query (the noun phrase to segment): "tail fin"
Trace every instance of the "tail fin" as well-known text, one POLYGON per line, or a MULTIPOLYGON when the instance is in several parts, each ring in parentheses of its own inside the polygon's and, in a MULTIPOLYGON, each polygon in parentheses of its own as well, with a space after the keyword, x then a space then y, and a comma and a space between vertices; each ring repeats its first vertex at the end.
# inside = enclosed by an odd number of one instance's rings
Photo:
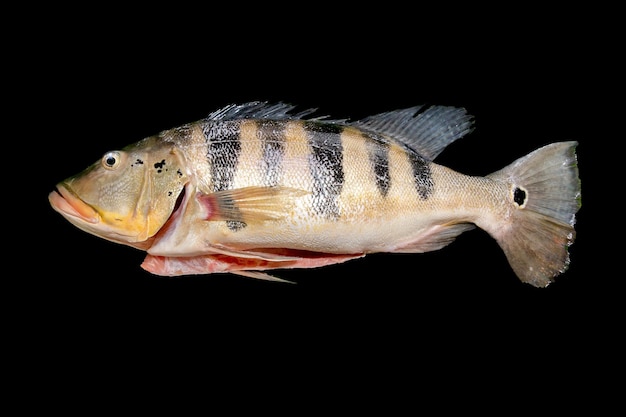
POLYGON ((501 229, 493 235, 503 250, 512 268, 521 281, 540 287, 548 286, 557 275, 566 271, 570 263, 568 248, 575 240, 575 215, 581 205, 581 188, 578 172, 576 151, 577 141, 551 143, 519 159, 503 169, 487 176, 493 179, 511 184, 511 200, 516 208, 512 210, 508 226, 501 229))

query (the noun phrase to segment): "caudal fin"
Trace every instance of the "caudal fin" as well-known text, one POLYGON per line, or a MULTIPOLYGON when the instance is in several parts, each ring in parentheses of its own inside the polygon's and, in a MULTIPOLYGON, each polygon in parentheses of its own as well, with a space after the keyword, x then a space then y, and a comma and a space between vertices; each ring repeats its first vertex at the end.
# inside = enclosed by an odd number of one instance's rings
POLYGON ((577 141, 552 143, 536 150, 489 176, 493 179, 511 184, 511 199, 514 207, 506 224, 493 235, 503 250, 512 268, 521 281, 540 287, 545 287, 568 268, 570 262, 568 248, 575 240, 575 216, 581 205, 581 188, 578 172, 576 151, 577 141))

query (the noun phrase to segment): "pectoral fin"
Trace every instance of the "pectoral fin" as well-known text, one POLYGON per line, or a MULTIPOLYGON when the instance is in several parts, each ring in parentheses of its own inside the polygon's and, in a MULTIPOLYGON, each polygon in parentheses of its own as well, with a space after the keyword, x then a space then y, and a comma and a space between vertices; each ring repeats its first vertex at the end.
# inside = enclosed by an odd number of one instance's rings
POLYGON ((248 223, 254 222, 280 219, 287 215, 291 212, 295 198, 308 194, 308 192, 300 189, 279 186, 269 187, 262 187, 252 186, 237 189, 220 191, 209 194, 197 194, 197 200, 204 205, 208 213, 207 220, 216 221, 236 221, 248 223))

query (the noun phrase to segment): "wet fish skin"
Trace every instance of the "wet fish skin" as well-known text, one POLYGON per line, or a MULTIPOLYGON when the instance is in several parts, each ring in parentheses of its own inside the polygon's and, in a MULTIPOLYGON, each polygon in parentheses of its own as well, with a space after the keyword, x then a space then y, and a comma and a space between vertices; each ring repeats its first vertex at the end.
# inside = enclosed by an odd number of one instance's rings
POLYGON ((467 176, 432 161, 446 146, 473 130, 473 117, 461 108, 445 106, 419 106, 383 113, 352 122, 311 116, 315 109, 294 113, 295 106, 283 103, 252 102, 220 108, 205 119, 162 132, 117 151, 112 151, 81 173, 59 183, 49 197, 52 207, 76 226, 89 233, 148 252, 142 267, 152 273, 169 276, 228 272, 256 278, 281 280, 263 271, 285 268, 312 268, 345 261, 376 252, 416 253, 437 250, 452 242, 461 233, 478 226, 497 240, 518 277, 524 282, 543 288, 566 270, 570 262, 568 248, 575 240, 575 215, 581 205, 575 141, 552 143, 528 154, 499 171, 483 177, 467 176))

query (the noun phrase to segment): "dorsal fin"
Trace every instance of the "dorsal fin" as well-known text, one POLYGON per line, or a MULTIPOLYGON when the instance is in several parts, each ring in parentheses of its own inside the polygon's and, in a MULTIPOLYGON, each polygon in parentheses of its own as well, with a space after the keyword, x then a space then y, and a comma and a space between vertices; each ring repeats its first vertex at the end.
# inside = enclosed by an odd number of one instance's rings
POLYGON ((376 114, 351 123, 345 119, 337 120, 322 116, 311 118, 306 117, 316 112, 316 108, 306 109, 294 114, 290 114, 297 106, 281 102, 270 104, 265 101, 254 101, 241 104, 231 104, 209 114, 207 120, 215 121, 226 120, 251 119, 296 120, 302 119, 323 121, 327 123, 347 124, 385 135, 404 144, 427 159, 432 160, 444 150, 446 146, 468 133, 472 130, 473 118, 464 108, 445 106, 418 106, 376 114))
POLYGON ((405 144, 425 158, 433 161, 448 145, 471 131, 473 123, 473 116, 467 114, 466 109, 447 106, 417 106, 409 108, 381 113, 348 124, 386 135, 405 144))
MULTIPOLYGON (((213 112, 206 119, 214 121, 223 120, 256 119, 293 120, 304 119, 318 110, 315 108, 306 109, 294 114, 290 114, 297 106, 281 102, 270 104, 265 101, 254 101, 241 104, 231 104, 213 112)), ((325 119, 329 116, 321 116, 309 120, 320 120, 325 119)), ((342 121, 331 121, 334 122, 344 122, 342 121)))

